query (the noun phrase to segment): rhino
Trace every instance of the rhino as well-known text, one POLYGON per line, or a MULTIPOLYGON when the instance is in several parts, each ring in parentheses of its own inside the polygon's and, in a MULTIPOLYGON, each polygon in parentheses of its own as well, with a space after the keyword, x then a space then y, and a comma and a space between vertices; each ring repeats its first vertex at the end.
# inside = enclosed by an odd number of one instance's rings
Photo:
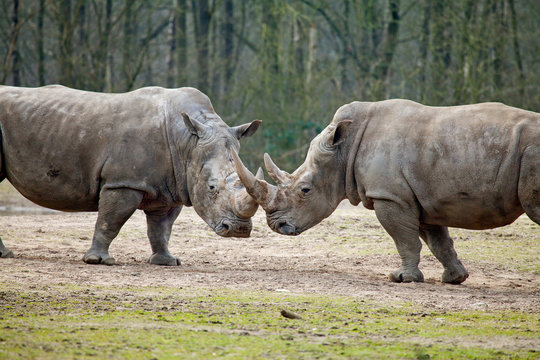
POLYGON ((379 221, 394 241, 401 260, 401 267, 390 274, 390 280, 397 282, 423 282, 424 276, 418 267, 420 260, 421 238, 444 267, 442 282, 458 284, 466 280, 469 274, 457 256, 448 227, 471 229, 488 229, 508 225, 525 212, 533 222, 540 224, 540 114, 496 103, 484 103, 471 105, 444 107, 430 107, 409 100, 393 99, 379 102, 352 102, 339 108, 330 124, 312 140, 304 163, 291 174, 279 169, 267 153, 263 158, 269 175, 277 182, 275 186, 255 177, 242 163, 237 154, 233 153, 237 172, 248 192, 265 209, 268 225, 276 232, 287 235, 297 235, 317 224, 332 213, 343 199, 348 199, 353 206, 362 203, 367 209, 374 210, 379 221))
MULTIPOLYGON (((6 179, 26 198, 41 206, 62 211, 98 211, 91 247, 82 258, 86 263, 112 265, 116 261, 109 253, 109 246, 127 220, 138 208, 146 213, 147 233, 152 251, 148 263, 160 265, 180 265, 180 260, 169 253, 168 246, 172 226, 183 206, 193 206, 198 215, 220 236, 249 237, 252 227, 251 218, 259 206, 248 194, 238 178, 231 154, 239 150, 239 140, 255 133, 262 121, 258 120, 231 128, 216 114, 208 97, 195 88, 166 89, 158 87, 147 87, 126 93, 110 94, 81 91, 58 85, 28 88, 0 86, 0 122, 1 144, 0 181, 6 179)), ((13 257, 0 238, 0 258, 13 257)))

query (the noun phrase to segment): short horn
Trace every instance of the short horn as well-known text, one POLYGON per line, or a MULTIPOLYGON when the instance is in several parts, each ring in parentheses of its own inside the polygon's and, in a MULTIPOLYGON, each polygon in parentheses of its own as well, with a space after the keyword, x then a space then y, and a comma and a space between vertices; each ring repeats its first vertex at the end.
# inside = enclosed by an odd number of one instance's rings
POLYGON ((255 176, 256 179, 260 180, 264 180, 264 173, 262 168, 260 167, 259 167, 257 172, 255 176))
MULTIPOLYGON (((268 203, 269 199, 269 195, 272 185, 268 184, 265 180, 258 178, 251 173, 244 165, 238 156, 235 151, 232 151, 232 157, 236 167, 237 173, 241 181, 249 194, 259 204, 264 207, 268 203)), ((259 174, 259 170, 257 173, 259 174)))
POLYGON ((275 180, 278 185, 281 184, 285 184, 289 182, 290 180, 290 174, 284 171, 279 169, 279 168, 272 160, 268 153, 264 153, 264 160, 265 166, 271 178, 275 180))
POLYGON ((241 188, 236 194, 234 200, 234 210, 235 214, 241 218, 248 219, 255 215, 259 205, 253 198, 246 190, 245 188, 241 188))
MULTIPOLYGON (((253 198, 246 190, 247 189, 243 188, 237 192, 235 196, 234 210, 237 215, 242 218, 248 219, 255 215, 259 205, 253 198)), ((256 179, 260 180, 264 180, 263 170, 259 166, 259 168, 255 176, 256 179)))

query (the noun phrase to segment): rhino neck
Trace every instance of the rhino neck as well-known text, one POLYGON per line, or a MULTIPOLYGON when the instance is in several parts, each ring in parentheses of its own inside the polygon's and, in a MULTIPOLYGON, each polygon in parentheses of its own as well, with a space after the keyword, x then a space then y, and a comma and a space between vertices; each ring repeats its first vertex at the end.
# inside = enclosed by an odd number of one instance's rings
POLYGON ((165 123, 166 130, 165 132, 167 144, 170 152, 172 165, 172 172, 174 177, 175 187, 172 195, 175 202, 179 202, 186 206, 192 206, 187 184, 187 180, 186 159, 187 151, 182 151, 183 147, 188 147, 189 137, 187 134, 183 134, 173 125, 171 120, 167 111, 165 111, 165 123), (182 157, 180 153, 184 154, 182 157))
POLYGON ((347 159, 345 181, 345 195, 352 205, 357 206, 361 201, 365 203, 365 200, 363 195, 363 190, 359 189, 359 185, 356 180, 355 171, 355 165, 360 146, 361 143, 370 118, 368 111, 362 111, 354 121, 358 124, 352 132, 350 137, 351 139, 346 149, 347 159), (357 118, 362 117, 364 118, 357 118))

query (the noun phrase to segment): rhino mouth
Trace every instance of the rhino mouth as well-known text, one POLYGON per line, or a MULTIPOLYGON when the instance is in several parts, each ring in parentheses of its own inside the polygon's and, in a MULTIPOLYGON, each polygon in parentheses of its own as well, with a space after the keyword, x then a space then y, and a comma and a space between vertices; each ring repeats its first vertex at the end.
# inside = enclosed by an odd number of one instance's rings
POLYGON ((229 219, 223 219, 214 227, 214 231, 219 235, 225 237, 240 237, 244 238, 249 237, 252 229, 252 224, 251 220, 243 220, 239 219, 235 220, 229 219))
POLYGON ((294 236, 299 235, 302 231, 289 221, 283 218, 275 219, 268 218, 268 224, 272 229, 274 231, 280 234, 285 235, 294 236))

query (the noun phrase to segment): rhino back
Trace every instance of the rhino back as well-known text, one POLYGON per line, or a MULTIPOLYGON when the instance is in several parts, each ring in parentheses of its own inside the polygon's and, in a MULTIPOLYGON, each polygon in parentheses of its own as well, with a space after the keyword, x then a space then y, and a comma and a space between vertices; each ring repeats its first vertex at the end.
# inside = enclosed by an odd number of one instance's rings
POLYGON ((168 148, 164 142, 163 111, 155 98, 156 89, 122 94, 105 94, 80 91, 58 86, 31 89, 0 87, 0 124, 2 136, 3 173, 24 196, 41 205, 61 210, 96 210, 99 190, 106 183, 121 186, 139 187, 143 190, 151 188, 161 180, 170 167, 168 148))
POLYGON ((540 146, 540 121, 539 114, 495 103, 448 107, 430 107, 403 100, 392 100, 372 104, 366 129, 355 164, 356 175, 365 188, 367 198, 382 198, 419 206, 421 221, 430 224, 476 229, 505 225, 524 213, 517 196, 517 189, 521 155, 527 146, 540 146))

